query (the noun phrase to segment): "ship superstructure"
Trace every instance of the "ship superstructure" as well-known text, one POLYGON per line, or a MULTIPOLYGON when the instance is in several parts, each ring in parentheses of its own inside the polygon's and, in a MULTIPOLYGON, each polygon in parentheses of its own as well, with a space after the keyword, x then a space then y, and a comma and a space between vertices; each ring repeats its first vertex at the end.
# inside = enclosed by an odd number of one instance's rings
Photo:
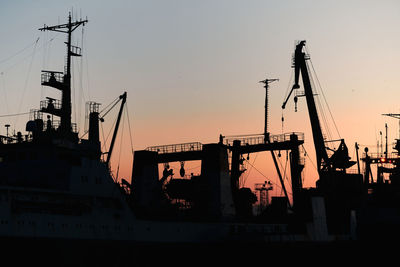
MULTIPOLYGON (((1 237, 31 237, 35 238, 102 239, 118 240, 131 238, 133 216, 119 188, 110 174, 108 161, 102 161, 101 156, 99 133, 99 104, 94 102, 88 103, 89 117, 89 128, 88 139, 79 139, 76 124, 71 122, 71 59, 80 55, 80 48, 71 45, 71 35, 75 29, 86 24, 87 20, 72 21, 70 14, 67 23, 53 26, 45 26, 39 30, 63 32, 67 34, 67 48, 66 65, 64 71, 42 71, 41 84, 52 87, 61 91, 61 100, 49 98, 40 102, 40 109, 31 111, 31 120, 26 123, 27 136, 18 131, 16 136, 1 136, 0 153, 0 233, 1 237)), ((125 102, 126 92, 119 97, 125 102)))

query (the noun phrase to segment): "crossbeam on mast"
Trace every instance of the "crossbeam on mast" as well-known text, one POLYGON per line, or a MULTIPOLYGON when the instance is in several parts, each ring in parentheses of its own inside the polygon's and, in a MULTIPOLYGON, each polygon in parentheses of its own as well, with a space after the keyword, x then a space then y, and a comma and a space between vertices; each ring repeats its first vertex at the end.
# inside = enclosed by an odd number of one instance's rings
MULTIPOLYGON (((45 31, 45 30, 61 32, 65 33, 69 33, 73 31, 82 24, 83 26, 89 21, 86 19, 84 20, 83 20, 72 22, 71 21, 68 23, 51 26, 44 25, 44 27, 38 29, 41 31, 45 31), (62 30, 62 29, 66 29, 67 30, 62 30)), ((69 19, 71 19, 71 14, 69 14, 69 19)))
POLYGON ((68 23, 51 26, 44 25, 44 27, 38 29, 41 31, 53 31, 65 33, 68 35, 66 44, 67 46, 67 60, 65 68, 65 72, 61 83, 46 83, 41 85, 48 85, 60 89, 62 92, 62 103, 60 112, 61 122, 59 129, 62 133, 66 135, 70 135, 71 129, 71 116, 72 112, 71 95, 71 56, 80 56, 80 54, 76 53, 77 48, 71 45, 71 37, 72 33, 75 29, 81 25, 85 25, 88 21, 87 19, 83 20, 72 21, 71 13, 69 13, 68 19, 68 23), (74 51, 71 49, 74 48, 74 51))

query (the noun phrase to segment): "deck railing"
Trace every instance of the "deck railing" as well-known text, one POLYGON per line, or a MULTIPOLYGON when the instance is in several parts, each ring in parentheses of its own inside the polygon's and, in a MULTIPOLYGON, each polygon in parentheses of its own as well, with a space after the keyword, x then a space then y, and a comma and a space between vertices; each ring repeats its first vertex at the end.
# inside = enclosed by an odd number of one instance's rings
POLYGON ((154 146, 146 148, 146 150, 150 151, 157 152, 160 154, 171 153, 183 152, 194 151, 201 151, 203 145, 199 142, 192 142, 190 143, 174 144, 168 145, 154 146))

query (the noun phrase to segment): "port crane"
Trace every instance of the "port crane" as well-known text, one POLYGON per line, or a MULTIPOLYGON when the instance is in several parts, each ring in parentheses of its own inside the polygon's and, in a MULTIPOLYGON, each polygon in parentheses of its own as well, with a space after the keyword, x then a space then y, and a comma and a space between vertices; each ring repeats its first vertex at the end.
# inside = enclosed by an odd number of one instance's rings
MULTIPOLYGON (((343 171, 357 163, 354 161, 350 161, 350 157, 348 155, 348 150, 343 138, 335 141, 340 141, 340 145, 329 158, 325 143, 316 106, 307 65, 306 60, 310 59, 309 55, 308 55, 302 51, 306 41, 300 41, 296 46, 293 61, 293 65, 295 73, 295 80, 292 88, 282 106, 282 109, 284 109, 293 91, 300 88, 299 81, 300 74, 301 72, 304 89, 304 95, 306 99, 313 137, 315 150, 316 153, 318 173, 321 174, 321 171, 334 171, 339 169, 343 171)), ((295 96, 294 102, 297 103, 297 96, 295 96)))
MULTIPOLYGON (((284 109, 289 98, 293 91, 300 88, 299 79, 301 74, 304 87, 304 94, 307 104, 309 117, 311 125, 317 162, 317 169, 319 178, 316 182, 317 190, 318 194, 324 197, 326 205, 328 231, 336 233, 345 233, 349 231, 347 224, 350 217, 350 211, 356 208, 359 204, 358 200, 363 193, 363 179, 362 174, 346 173, 346 169, 354 165, 356 162, 350 160, 347 147, 343 139, 335 140, 330 141, 340 141, 339 147, 331 153, 328 154, 328 148, 324 144, 328 141, 324 140, 310 79, 309 69, 306 61, 310 59, 309 55, 303 52, 303 48, 306 42, 301 40, 296 46, 293 61, 293 65, 295 73, 295 80, 292 89, 281 107, 284 109)), ((295 96, 295 102, 297 105, 297 96, 295 96)))

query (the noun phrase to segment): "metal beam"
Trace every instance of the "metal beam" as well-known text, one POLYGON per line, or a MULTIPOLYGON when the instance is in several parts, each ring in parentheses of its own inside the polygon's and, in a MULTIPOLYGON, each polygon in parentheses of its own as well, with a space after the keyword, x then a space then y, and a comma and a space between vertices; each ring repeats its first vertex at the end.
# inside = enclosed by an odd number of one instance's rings
MULTIPOLYGON (((277 142, 261 144, 251 145, 243 145, 237 148, 240 154, 244 154, 251 153, 266 151, 285 150, 291 150, 294 146, 298 146, 304 143, 304 142, 305 141, 299 140, 295 143, 291 142, 292 141, 277 142)), ((227 147, 231 150, 234 149, 231 147, 227 147)))

